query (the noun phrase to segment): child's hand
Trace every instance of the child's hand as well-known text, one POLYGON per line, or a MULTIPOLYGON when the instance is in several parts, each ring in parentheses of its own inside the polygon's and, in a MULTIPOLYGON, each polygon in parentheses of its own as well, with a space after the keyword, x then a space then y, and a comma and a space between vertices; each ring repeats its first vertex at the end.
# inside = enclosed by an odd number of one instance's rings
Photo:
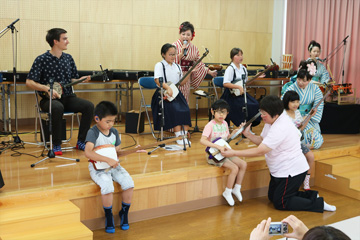
POLYGON ((225 150, 225 146, 221 146, 217 145, 217 149, 222 152, 226 151, 225 150))
POLYGON ((231 149, 229 149, 225 147, 224 146, 224 150, 222 152, 221 150, 221 155, 223 155, 225 157, 231 157, 235 156, 235 151, 231 149))
POLYGON ((244 91, 242 86, 237 86, 238 90, 239 88, 240 94, 241 96, 244 92, 244 91))
POLYGON ((264 73, 260 75, 259 78, 265 78, 266 77, 265 73, 264 73))
POLYGON ((167 95, 171 97, 173 94, 173 92, 171 88, 169 87, 167 90, 167 95))
MULTIPOLYGON (((140 149, 135 152, 137 153, 147 153, 147 151, 143 149, 140 149)), ((136 146, 136 148, 141 148, 141 145, 137 145, 139 146, 136 146)))
POLYGON ((119 164, 119 162, 115 160, 109 158, 108 162, 107 162, 112 168, 116 168, 119 164))

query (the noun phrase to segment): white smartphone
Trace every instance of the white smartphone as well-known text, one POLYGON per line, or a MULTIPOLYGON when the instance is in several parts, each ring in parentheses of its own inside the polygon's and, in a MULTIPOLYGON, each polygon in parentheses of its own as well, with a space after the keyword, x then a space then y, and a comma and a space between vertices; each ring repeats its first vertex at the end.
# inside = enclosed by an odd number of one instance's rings
POLYGON ((281 222, 271 222, 269 229, 269 235, 273 236, 274 235, 283 235, 284 233, 288 233, 288 227, 287 223, 281 222))

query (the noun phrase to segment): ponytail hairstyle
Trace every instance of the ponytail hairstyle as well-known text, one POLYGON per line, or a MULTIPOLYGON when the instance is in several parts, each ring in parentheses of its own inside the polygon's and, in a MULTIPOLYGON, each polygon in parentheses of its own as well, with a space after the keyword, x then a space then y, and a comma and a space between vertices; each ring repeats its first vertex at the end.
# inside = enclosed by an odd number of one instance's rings
POLYGON ((195 36, 195 33, 193 24, 192 24, 188 21, 186 21, 182 23, 179 28, 179 34, 183 33, 181 32, 185 32, 189 30, 190 30, 192 34, 192 38, 191 39, 192 41, 195 36))

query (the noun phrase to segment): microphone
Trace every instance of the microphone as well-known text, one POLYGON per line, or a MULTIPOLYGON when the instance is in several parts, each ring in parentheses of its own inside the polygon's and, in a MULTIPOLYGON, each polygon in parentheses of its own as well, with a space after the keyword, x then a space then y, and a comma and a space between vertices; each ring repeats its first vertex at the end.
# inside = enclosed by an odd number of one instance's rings
POLYGON ((107 70, 107 69, 104 71, 101 64, 99 64, 101 70, 103 74, 103 82, 107 81, 111 81, 110 80, 106 72, 107 70))
POLYGON ((326 58, 322 59, 321 59, 318 57, 315 58, 320 61, 321 62, 322 62, 326 61, 326 58))
POLYGON ((164 87, 163 86, 163 77, 159 77, 159 80, 160 88, 164 87))
MULTIPOLYGON (((187 50, 189 49, 185 48, 184 51, 184 56, 187 56, 187 50)), ((187 45, 188 41, 186 40, 184 40, 183 43, 185 45, 187 45)))
POLYGON ((8 26, 6 27, 8 28, 12 28, 14 24, 20 20, 19 18, 14 21, 8 26))

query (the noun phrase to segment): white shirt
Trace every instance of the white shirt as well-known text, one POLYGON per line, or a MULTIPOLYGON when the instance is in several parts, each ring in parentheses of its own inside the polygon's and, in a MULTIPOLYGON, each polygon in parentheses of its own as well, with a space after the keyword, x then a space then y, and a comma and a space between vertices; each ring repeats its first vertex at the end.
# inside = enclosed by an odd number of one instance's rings
POLYGON ((303 153, 302 152, 300 142, 299 131, 292 122, 286 113, 282 113, 276 120, 273 124, 265 124, 265 125, 262 131, 261 136, 263 139, 262 143, 273 150, 265 154, 266 161, 272 176, 280 178, 286 178, 290 175, 291 176, 295 176, 305 172, 310 168, 303 153))
POLYGON ((231 65, 225 71, 223 83, 230 83, 233 81, 234 77, 234 68, 235 70, 236 77, 234 78, 238 80, 243 80, 242 76, 245 75, 245 83, 247 80, 247 71, 245 67, 241 64, 240 65, 240 69, 236 67, 234 63, 229 64, 231 65))
POLYGON ((182 72, 180 67, 178 64, 174 63, 172 65, 168 64, 165 60, 161 60, 163 61, 156 63, 154 71, 154 78, 157 79, 160 77, 163 77, 163 80, 165 84, 165 80, 163 66, 163 63, 165 67, 166 79, 168 83, 170 81, 175 84, 178 83, 182 76, 182 72))

